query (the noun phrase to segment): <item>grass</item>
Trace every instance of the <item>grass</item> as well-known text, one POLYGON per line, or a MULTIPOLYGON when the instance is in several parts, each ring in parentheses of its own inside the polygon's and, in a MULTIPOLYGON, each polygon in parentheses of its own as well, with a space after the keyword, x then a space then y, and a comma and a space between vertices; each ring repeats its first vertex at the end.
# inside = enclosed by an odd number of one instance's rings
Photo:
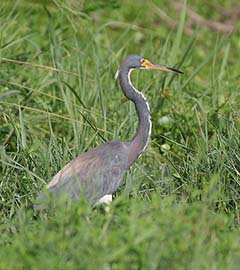
MULTIPOLYGON (((231 35, 215 33, 204 27, 199 27, 190 35, 185 32, 187 18, 186 9, 189 3, 184 3, 181 14, 177 13, 167 1, 154 1, 148 4, 142 1, 133 2, 98 1, 94 2, 56 1, 50 4, 43 1, 20 1, 13 4, 1 3, 0 16, 3 23, 0 27, 0 57, 30 63, 24 64, 1 61, 0 79, 0 223, 0 268, 5 269, 207 269, 239 269, 240 180, 239 69, 237 60, 239 47, 237 28, 231 35), (156 62, 170 66, 174 66, 185 72, 180 76, 144 71, 135 72, 132 77, 135 86, 147 96, 152 111, 153 129, 151 141, 143 156, 137 161, 124 178, 124 183, 117 194, 108 214, 99 209, 92 210, 84 200, 65 206, 61 205, 44 213, 33 212, 32 205, 37 193, 64 164, 82 152, 109 140, 126 140, 132 137, 136 129, 137 119, 133 104, 125 100, 114 75, 123 58, 130 53, 141 54, 156 62), (168 11, 169 15, 179 22, 176 31, 170 31, 159 15, 160 9, 168 11)), ((200 7, 197 1, 194 6, 203 16, 211 14, 212 20, 219 20, 219 14, 212 6, 200 7)), ((226 0, 223 5, 230 5, 226 0)))

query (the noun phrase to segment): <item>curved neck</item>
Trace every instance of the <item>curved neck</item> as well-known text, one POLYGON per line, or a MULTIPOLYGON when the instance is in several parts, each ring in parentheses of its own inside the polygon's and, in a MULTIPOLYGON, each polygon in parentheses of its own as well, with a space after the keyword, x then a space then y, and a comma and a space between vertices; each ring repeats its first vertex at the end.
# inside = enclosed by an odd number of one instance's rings
POLYGON ((135 89, 130 80, 130 76, 132 69, 125 69, 119 71, 119 78, 121 87, 126 97, 133 102, 134 102, 135 106, 138 116, 139 121, 137 131, 133 138, 129 142, 128 167, 130 167, 138 158, 147 146, 149 138, 151 134, 151 128, 152 124, 151 123, 150 110, 149 105, 145 97, 142 93, 135 89))

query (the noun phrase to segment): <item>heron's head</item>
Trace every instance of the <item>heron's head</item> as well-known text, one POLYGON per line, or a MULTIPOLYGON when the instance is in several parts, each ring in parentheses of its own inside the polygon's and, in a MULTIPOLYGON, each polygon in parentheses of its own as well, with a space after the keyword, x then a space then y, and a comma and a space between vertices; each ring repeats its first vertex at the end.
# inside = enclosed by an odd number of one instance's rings
POLYGON ((127 56, 121 65, 115 76, 115 80, 117 78, 120 71, 124 69, 126 70, 139 69, 159 70, 162 71, 167 72, 178 73, 180 74, 184 73, 174 68, 167 67, 162 65, 152 63, 151 61, 146 58, 143 57, 138 55, 130 55, 128 56, 127 56))

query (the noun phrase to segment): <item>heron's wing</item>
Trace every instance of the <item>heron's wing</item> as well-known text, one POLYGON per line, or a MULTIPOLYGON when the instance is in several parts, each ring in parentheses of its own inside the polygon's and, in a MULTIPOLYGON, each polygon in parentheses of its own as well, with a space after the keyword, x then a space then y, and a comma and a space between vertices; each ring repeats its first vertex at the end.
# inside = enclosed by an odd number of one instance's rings
MULTIPOLYGON (((68 164, 54 176, 52 180, 47 186, 49 192, 57 195, 60 194, 67 194, 71 200, 75 200, 84 193, 88 200, 95 203, 105 195, 110 194, 116 191, 120 184, 123 176, 127 169, 128 156, 127 145, 121 142, 109 142, 88 152, 82 154, 68 164)), ((38 199, 43 199, 43 193, 39 193, 38 199)))

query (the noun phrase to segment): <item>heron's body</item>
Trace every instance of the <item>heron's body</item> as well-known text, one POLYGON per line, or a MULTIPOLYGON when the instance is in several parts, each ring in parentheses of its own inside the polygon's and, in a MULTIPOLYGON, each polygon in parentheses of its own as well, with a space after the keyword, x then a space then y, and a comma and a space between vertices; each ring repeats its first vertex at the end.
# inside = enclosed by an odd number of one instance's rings
MULTIPOLYGON (((50 193, 57 195, 68 194, 70 200, 76 200, 83 194, 94 206, 100 199, 106 195, 112 195, 119 186, 123 175, 128 170, 128 158, 126 154, 126 144, 118 141, 113 141, 104 144, 87 152, 83 153, 63 167, 53 178, 46 187, 50 193), (112 156, 109 156, 107 151, 108 147, 111 147, 112 151, 116 155, 112 156)), ((41 200, 45 198, 45 193, 41 193, 37 198, 41 200)))
MULTIPOLYGON (((138 55, 131 55, 126 58, 118 71, 118 75, 121 87, 126 97, 134 103, 137 111, 139 122, 138 128, 136 134, 130 141, 124 142, 116 141, 108 142, 87 152, 81 154, 75 159, 70 162, 57 173, 46 187, 51 194, 56 196, 66 194, 70 200, 76 200, 83 194, 93 206, 106 199, 111 199, 111 195, 117 190, 121 183, 123 175, 138 158, 147 145, 151 132, 151 123, 149 106, 147 101, 143 94, 136 90, 131 83, 130 76, 132 70, 137 69, 146 68, 181 73, 174 69, 156 65, 138 55)), ((43 191, 37 197, 37 201, 46 200, 46 196, 43 191)), ((34 208, 38 209, 45 208, 37 203, 34 208)))

